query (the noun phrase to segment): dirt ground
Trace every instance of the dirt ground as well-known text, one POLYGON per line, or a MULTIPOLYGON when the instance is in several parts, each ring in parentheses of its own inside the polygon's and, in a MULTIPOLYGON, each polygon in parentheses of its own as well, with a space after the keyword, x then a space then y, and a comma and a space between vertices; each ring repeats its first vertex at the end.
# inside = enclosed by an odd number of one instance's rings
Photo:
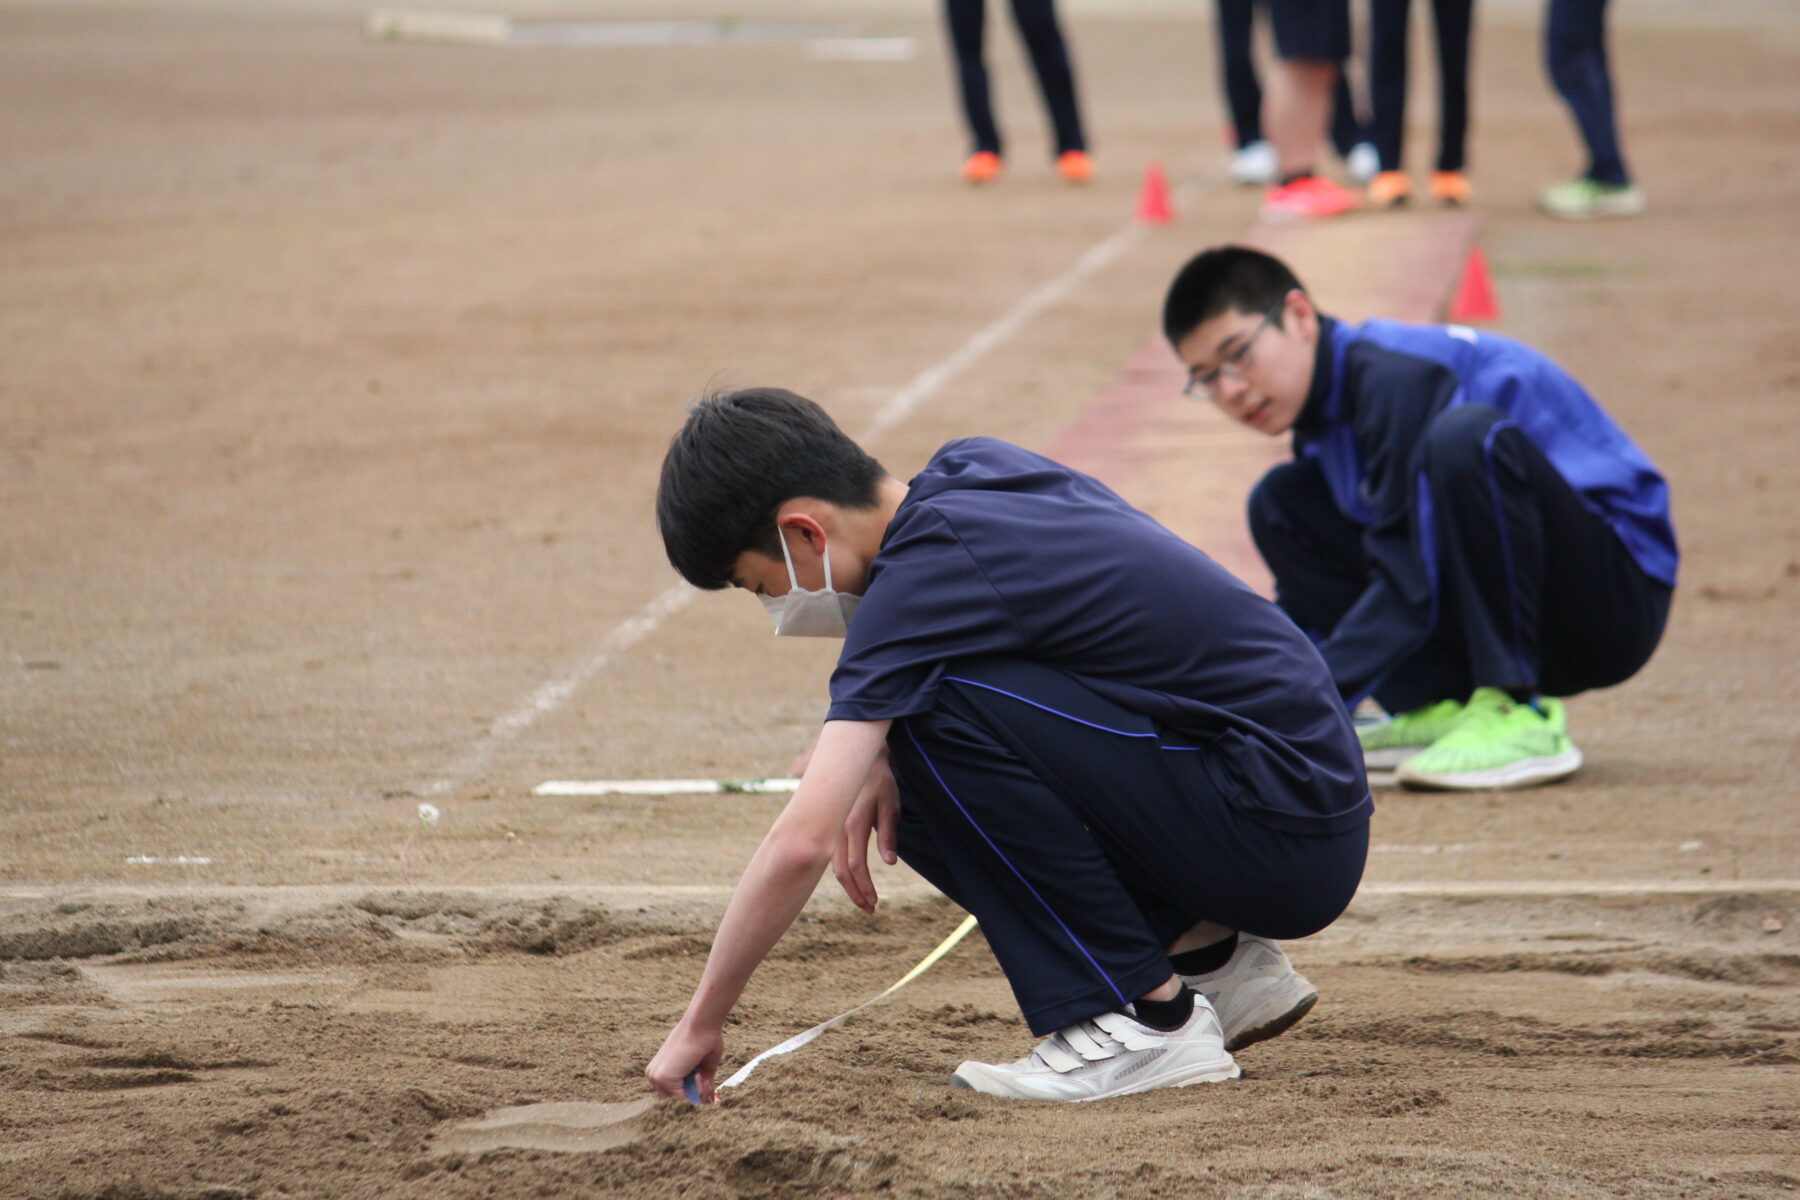
MULTIPOLYGON (((1185 11, 1079 6, 1070 19, 1102 175, 1078 191, 1049 176, 1039 115, 1010 32, 994 50, 1012 172, 980 193, 952 182, 960 145, 938 33, 919 9, 756 3, 732 11, 923 39, 907 63, 810 62, 796 42, 574 51, 364 43, 360 9, 326 0, 0 5, 0 1197, 61 1198, 627 1196, 1165 1197, 1785 1197, 1800 1188, 1800 745, 1790 683, 1800 649, 1800 523, 1795 514, 1800 357, 1791 269, 1800 245, 1800 22, 1771 2, 1617 5, 1614 51, 1630 153, 1654 206, 1636 222, 1561 225, 1532 214, 1534 190, 1578 166, 1568 121, 1536 65, 1534 5, 1483 7, 1473 148, 1481 218, 1507 332, 1543 346, 1589 384, 1671 477, 1685 563, 1670 635, 1641 678, 1569 706, 1589 766, 1563 786, 1510 795, 1381 794, 1366 889, 1337 926, 1291 949, 1324 998, 1294 1033, 1245 1052, 1242 1082, 1079 1107, 1011 1105, 944 1086, 961 1058, 1016 1058, 1030 1040, 978 934, 897 995, 756 1075, 715 1111, 659 1104, 605 1151, 445 1151, 443 1123, 529 1102, 634 1100, 644 1063, 684 1004, 726 893, 779 797, 535 798, 542 779, 777 774, 819 720, 832 647, 773 643, 754 604, 675 592, 649 517, 659 455, 688 398, 712 384, 779 383, 823 401, 902 478, 945 439, 980 431, 1043 448, 1087 412, 1152 331, 1163 284, 1188 252, 1250 230, 1256 197, 1224 187, 1209 28, 1185 11), (1125 236, 1143 166, 1157 159, 1182 186, 1177 224, 1125 236)), ((897 869, 880 915, 862 917, 824 890, 754 981, 728 1035, 728 1066, 879 992, 940 941, 961 915, 897 869)), ((1236 499, 1200 479, 1150 471, 1109 480, 1222 560, 1243 543, 1236 499)), ((1296 264, 1327 310, 1360 284, 1344 230, 1296 264)), ((584 2, 533 11, 567 17, 667 16, 674 5, 584 2)), ((1405 235, 1407 217, 1364 217, 1369 240, 1405 235)), ((1429 147, 1429 88, 1416 103, 1415 163, 1429 147)), ((1271 451, 1244 440, 1236 471, 1271 451)))

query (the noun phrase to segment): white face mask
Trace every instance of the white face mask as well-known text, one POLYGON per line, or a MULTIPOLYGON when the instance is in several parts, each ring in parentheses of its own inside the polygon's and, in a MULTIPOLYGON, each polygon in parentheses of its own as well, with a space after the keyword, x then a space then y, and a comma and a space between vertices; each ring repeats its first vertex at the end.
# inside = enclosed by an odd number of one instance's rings
POLYGON ((800 588, 785 537, 778 531, 791 585, 788 593, 781 597, 763 596, 758 597, 774 621, 776 636, 832 637, 841 638, 846 636, 849 621, 860 602, 861 596, 834 591, 828 548, 824 554, 825 587, 817 591, 800 588))

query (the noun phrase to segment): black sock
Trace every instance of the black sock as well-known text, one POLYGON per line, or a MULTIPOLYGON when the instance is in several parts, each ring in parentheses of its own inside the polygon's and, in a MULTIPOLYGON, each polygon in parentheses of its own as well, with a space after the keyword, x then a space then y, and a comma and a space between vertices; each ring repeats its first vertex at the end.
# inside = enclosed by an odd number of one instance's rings
POLYGON ((1172 1031, 1179 1028, 1189 1020, 1193 1011, 1195 994, 1183 984, 1175 997, 1160 1001, 1141 998, 1134 1002, 1133 1007, 1137 1018, 1141 1023, 1162 1031, 1172 1031))
POLYGON ((1194 976, 1206 974, 1219 969, 1228 962, 1237 945, 1238 938, 1235 932, 1223 940, 1182 953, 1169 955, 1169 959, 1175 971, 1182 976, 1194 976))
POLYGON ((1285 187, 1295 182, 1312 177, 1315 173, 1313 168, 1309 167, 1284 176, 1279 180, 1280 186, 1285 187))

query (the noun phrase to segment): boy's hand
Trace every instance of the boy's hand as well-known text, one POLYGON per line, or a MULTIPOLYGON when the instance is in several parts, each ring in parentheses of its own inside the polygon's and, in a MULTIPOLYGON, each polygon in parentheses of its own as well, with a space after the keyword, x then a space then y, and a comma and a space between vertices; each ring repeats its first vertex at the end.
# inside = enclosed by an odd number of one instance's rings
POLYGON ((874 912, 879 898, 868 869, 868 841, 871 831, 875 832, 877 849, 885 863, 891 866, 897 861, 897 825, 900 813, 900 804, 896 782, 884 751, 876 760, 845 821, 832 861, 833 872, 849 899, 865 912, 874 912))
POLYGON ((706 1031, 690 1030, 685 1020, 670 1031, 662 1046, 646 1068, 645 1076, 659 1097, 683 1096, 683 1081, 688 1074, 696 1072, 702 1104, 716 1104, 715 1077, 723 1052, 722 1032, 717 1029, 706 1031))

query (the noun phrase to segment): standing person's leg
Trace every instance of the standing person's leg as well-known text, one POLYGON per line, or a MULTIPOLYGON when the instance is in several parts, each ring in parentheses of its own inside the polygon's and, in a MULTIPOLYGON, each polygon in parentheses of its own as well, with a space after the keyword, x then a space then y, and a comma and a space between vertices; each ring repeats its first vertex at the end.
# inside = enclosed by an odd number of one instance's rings
POLYGON ((1424 470, 1432 502, 1442 606, 1454 620, 1475 689, 1462 719, 1438 743, 1400 767, 1402 780, 1430 786, 1472 788, 1523 786, 1563 777, 1580 767, 1581 755, 1567 737, 1561 703, 1543 695, 1552 690, 1576 690, 1618 682, 1642 666, 1660 638, 1667 611, 1668 589, 1641 574, 1605 521, 1588 510, 1571 487, 1517 425, 1491 405, 1463 405, 1434 418, 1424 434, 1424 470), (1554 647, 1545 635, 1557 629, 1554 647))
POLYGON ((1333 95, 1330 125, 1330 138, 1333 148, 1345 164, 1347 172, 1355 182, 1367 183, 1379 170, 1378 154, 1369 140, 1369 133, 1355 99, 1347 66, 1341 66, 1333 95))
POLYGON ((1469 90, 1468 85, 1474 0, 1433 0, 1433 15, 1438 64, 1440 105, 1439 150, 1432 182, 1432 194, 1443 203, 1460 206, 1473 201, 1472 187, 1465 172, 1469 90))
POLYGON ((1643 192, 1631 183, 1618 136, 1605 38, 1605 0, 1549 0, 1544 42, 1547 70, 1556 89, 1569 108, 1588 153, 1588 165, 1579 179, 1547 189, 1540 197, 1540 205, 1555 215, 1569 217, 1632 215, 1645 208, 1643 192))
MULTIPOLYGON (((1170 952, 1197 926, 1244 931, 1281 962, 1283 977, 1273 990, 1304 984, 1267 938, 1305 935, 1332 921, 1353 894, 1367 849, 1366 824, 1340 834, 1312 836, 1279 832, 1251 820, 1229 799, 1236 773, 1210 744, 1176 737, 1050 667, 1022 660, 982 659, 949 664, 933 711, 896 722, 889 749, 902 794, 900 853, 910 865, 979 918, 1034 1033, 1051 1033, 1121 1009, 1171 974, 1170 952)), ((1233 1006, 1267 1007, 1253 996, 1223 987, 1220 1016, 1229 1024, 1252 1014, 1231 1012, 1233 1006)), ((1261 1032, 1268 1037, 1305 1013, 1314 994, 1309 987, 1290 995, 1289 1019, 1261 1032)), ((958 1072, 978 1085, 999 1067, 958 1072)))
POLYGON ((1256 185, 1272 183, 1277 167, 1274 147, 1262 136, 1261 111, 1263 96, 1254 65, 1253 19, 1258 0, 1216 0, 1216 29, 1221 73, 1236 147, 1228 172, 1233 184, 1256 185))
POLYGON ((1388 208, 1404 204, 1411 194, 1411 183, 1403 168, 1403 148, 1408 75, 1408 26, 1412 0, 1370 0, 1370 76, 1371 124, 1381 172, 1371 184, 1369 198, 1372 206, 1388 208))
POLYGON ((944 14, 956 66, 959 92, 966 123, 971 135, 971 154, 963 169, 964 178, 973 183, 985 182, 998 174, 1002 143, 993 114, 984 57, 985 0, 945 0, 944 14))
POLYGON ((1441 106, 1437 170, 1462 172, 1466 165, 1466 142, 1469 117, 1469 86, 1474 0, 1433 0, 1434 26, 1438 53, 1441 106))
POLYGON ((1253 19, 1256 0, 1216 0, 1216 31, 1221 76, 1237 149, 1242 149, 1262 139, 1261 115, 1262 93, 1255 69, 1253 53, 1253 19))
POLYGON ((1047 112, 1051 120, 1059 169, 1073 182, 1084 182, 1092 170, 1087 157, 1087 145, 1080 114, 1071 56, 1057 18, 1054 0, 1012 0, 1012 13, 1031 60, 1047 112))
POLYGON ((1326 135, 1332 93, 1349 43, 1348 0, 1269 0, 1278 58, 1265 91, 1263 125, 1277 152, 1280 183, 1266 195, 1262 215, 1266 221, 1341 215, 1357 205, 1355 196, 1316 174, 1315 165, 1326 135))

